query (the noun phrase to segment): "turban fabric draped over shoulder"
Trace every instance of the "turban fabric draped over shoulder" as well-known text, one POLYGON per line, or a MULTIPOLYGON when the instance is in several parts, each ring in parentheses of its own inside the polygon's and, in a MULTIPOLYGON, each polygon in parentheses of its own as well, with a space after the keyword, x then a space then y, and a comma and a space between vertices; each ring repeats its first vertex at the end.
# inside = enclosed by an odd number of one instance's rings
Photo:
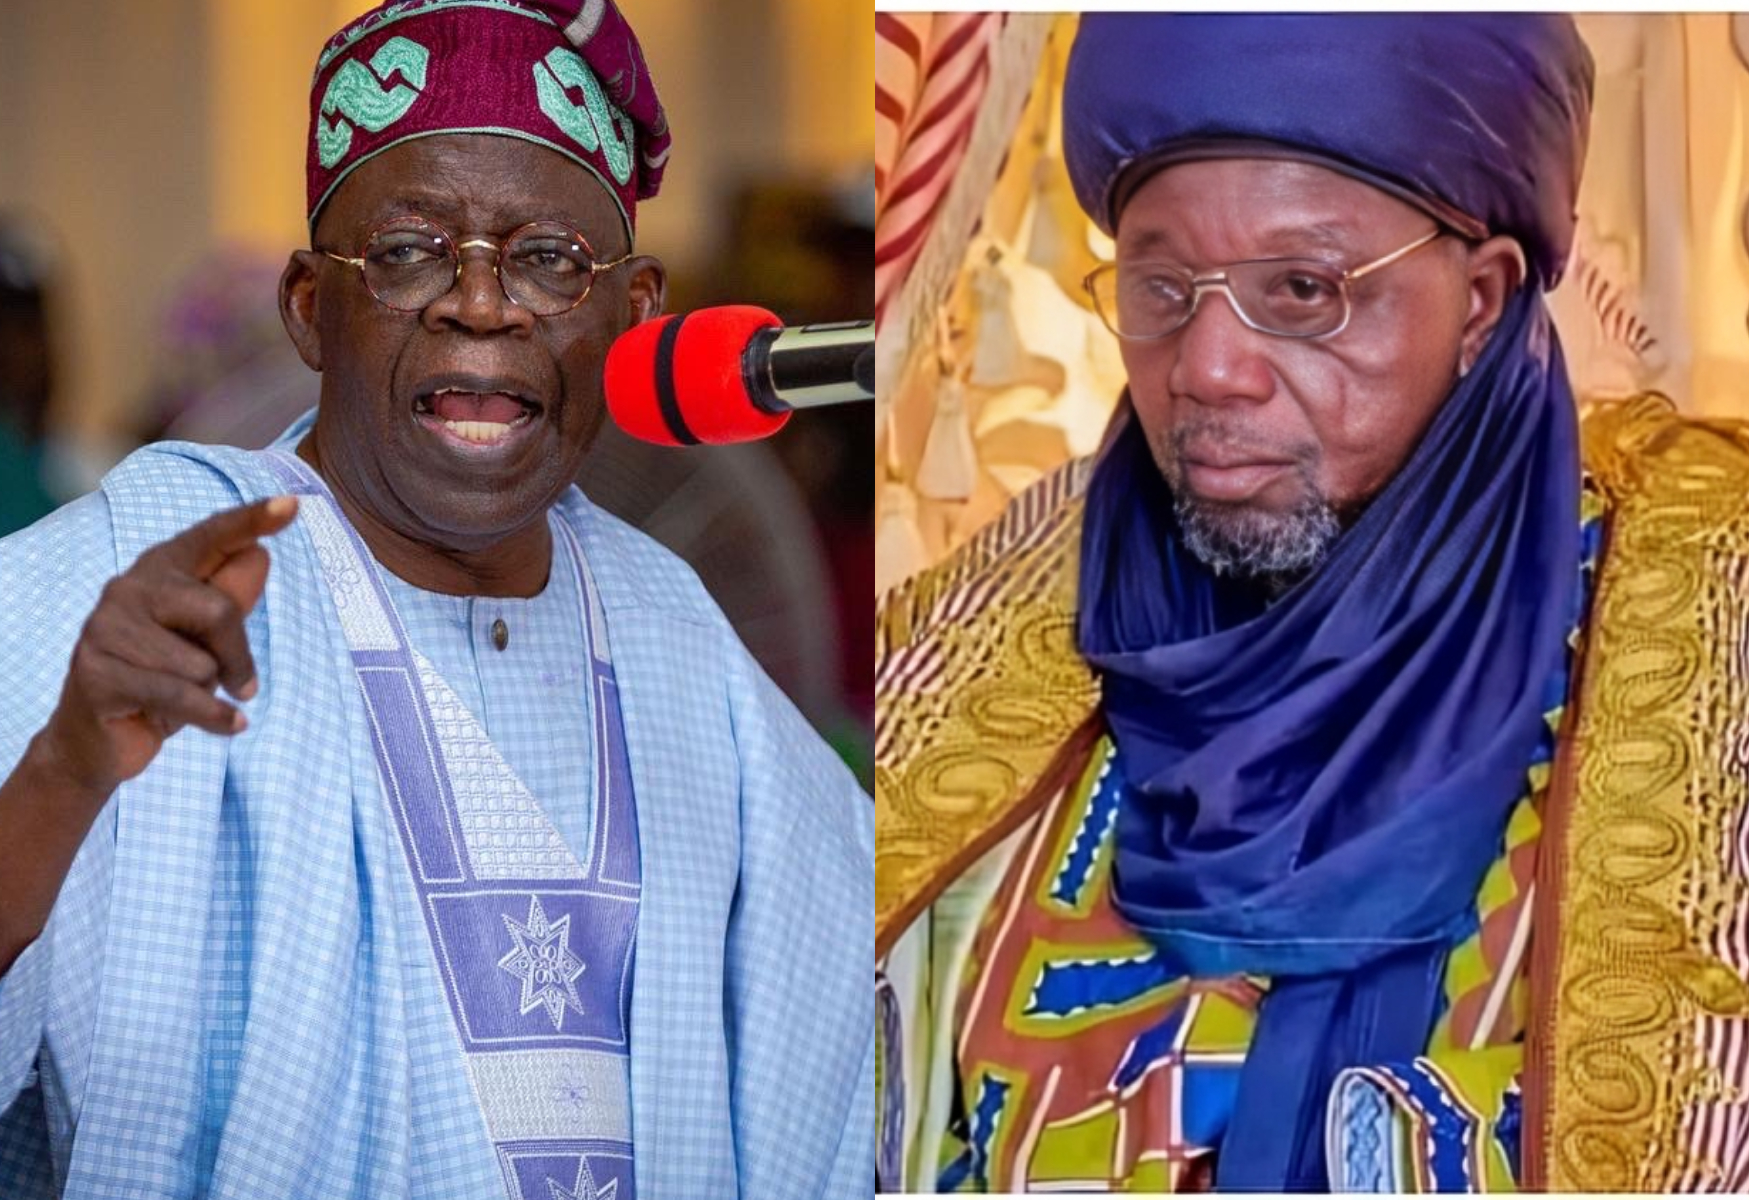
POLYGON ((1102 230, 1112 235, 1128 192, 1157 168, 1200 157, 1299 157, 1342 171, 1408 200, 1465 236, 1512 235, 1523 245, 1535 276, 1548 288, 1558 282, 1573 242, 1577 193, 1586 150, 1593 64, 1570 16, 1517 14, 1289 14, 1234 16, 1105 13, 1083 16, 1067 72, 1063 101, 1065 160, 1080 203, 1102 230))
POLYGON ((325 202, 352 171, 375 155, 409 139, 443 133, 482 132, 521 138, 554 149, 594 173, 615 199, 629 238, 635 225, 635 202, 657 194, 672 139, 637 37, 612 0, 401 0, 383 4, 353 21, 329 41, 319 58, 312 86, 307 168, 308 215, 312 230, 325 202))

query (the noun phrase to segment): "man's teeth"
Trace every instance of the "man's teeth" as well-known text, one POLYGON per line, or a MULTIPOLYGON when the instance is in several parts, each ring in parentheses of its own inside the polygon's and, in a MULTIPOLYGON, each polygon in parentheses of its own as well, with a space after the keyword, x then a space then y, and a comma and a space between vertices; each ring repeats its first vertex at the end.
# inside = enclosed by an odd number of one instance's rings
POLYGON ((468 441, 478 443, 488 443, 497 441, 511 428, 525 424, 529 419, 529 415, 525 413, 509 423, 504 423, 485 421, 462 421, 442 420, 443 424, 448 431, 468 441))

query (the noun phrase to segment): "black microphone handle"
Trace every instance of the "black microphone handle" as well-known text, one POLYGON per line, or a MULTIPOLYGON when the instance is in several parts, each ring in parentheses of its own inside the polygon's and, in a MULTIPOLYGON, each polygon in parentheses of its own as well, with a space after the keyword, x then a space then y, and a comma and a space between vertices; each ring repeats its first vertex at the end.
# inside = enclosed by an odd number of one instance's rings
POLYGON ((856 321, 785 328, 773 327, 756 332, 743 355, 743 369, 749 394, 760 409, 776 414, 798 408, 871 400, 874 393, 873 321, 856 321))

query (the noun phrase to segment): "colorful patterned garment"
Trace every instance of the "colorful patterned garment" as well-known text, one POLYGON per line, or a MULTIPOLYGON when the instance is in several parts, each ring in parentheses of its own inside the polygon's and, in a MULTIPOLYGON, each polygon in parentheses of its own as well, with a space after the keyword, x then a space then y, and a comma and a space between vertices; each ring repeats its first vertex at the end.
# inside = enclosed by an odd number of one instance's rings
MULTIPOLYGON (((1129 930, 1109 902, 1110 820, 1123 789, 1112 777, 1112 747, 1103 740, 1086 776, 1025 842, 993 906, 962 991, 961 1112, 949 1132, 938 1187, 941 1192, 1104 1190, 1163 1193, 1211 1190, 1213 1158, 1225 1129, 1266 979, 1191 981, 1166 971, 1153 947, 1129 930)), ((1524 919, 1527 874, 1534 861, 1538 793, 1520 802, 1506 838, 1509 847, 1489 876, 1480 900, 1481 928, 1464 946, 1483 972, 1462 998, 1474 1010, 1491 1001, 1497 1006, 1490 1028, 1464 1027, 1449 1011, 1441 1021, 1429 1057, 1449 1054, 1454 1033, 1486 1046, 1509 1045, 1522 1035, 1522 1012, 1497 997, 1522 991, 1522 953, 1484 960, 1481 929, 1512 928, 1524 919)), ((1389 1102, 1362 1111, 1385 1124, 1398 1115, 1389 1102)), ((1466 974, 1455 957, 1446 977, 1450 989, 1466 974)), ((1515 1078, 1518 1054, 1508 1064, 1515 1078)))
MULTIPOLYGON (((1112 908, 1109 889, 1114 821, 1126 787, 1109 737, 1102 739, 1079 783, 1050 808, 1016 855, 987 913, 961 988, 958 1107, 937 1186, 941 1192, 1096 1189, 1159 1193, 1208 1190, 1266 979, 1195 981, 1176 976, 1112 908)), ((1550 681, 1548 732, 1528 771, 1527 789, 1504 832, 1502 852, 1479 891, 1476 930, 1449 959, 1446 974, 1447 1007, 1431 1039, 1429 1058, 1466 1060, 1480 1050, 1490 1071, 1474 1081, 1483 1093, 1500 1077, 1515 1091, 1519 1054, 1493 1055, 1486 1047, 1511 1047, 1523 1037, 1525 956, 1541 797, 1546 790, 1567 692, 1568 674, 1550 681)), ((1387 1172, 1382 1142, 1368 1139, 1399 1111, 1414 1112, 1414 1091, 1393 1087, 1397 1071, 1418 1084, 1427 1068, 1404 1064, 1344 1080, 1350 1120, 1334 1130, 1357 1177, 1371 1172, 1402 1191, 1404 1183, 1466 1183, 1471 1164, 1460 1155, 1455 1178, 1445 1171, 1450 1154, 1417 1154, 1414 1181, 1387 1172), (1359 1094, 1369 1086, 1387 1089, 1371 1106, 1359 1094)), ((1588 486, 1583 497, 1583 576, 1592 576, 1601 532, 1602 501, 1588 486)), ((1510 1183, 1519 1167, 1510 1122, 1499 1139, 1465 1129, 1478 1155, 1497 1154, 1509 1172, 1490 1181, 1510 1183)), ((1443 1108, 1426 1107, 1442 1119, 1468 1104, 1454 1085, 1443 1108)), ((1575 619, 1569 647, 1578 649, 1582 621, 1575 619)))
MULTIPOLYGON (((985 914, 958 993, 957 1098, 937 1186, 947 1191, 1111 1189, 1150 1192, 1199 1191, 1211 1187, 1213 1155, 1226 1128, 1266 979, 1194 981, 1175 975, 1111 907, 1109 887, 1114 822, 1125 788, 1114 745, 1104 737, 1076 785, 1062 794, 1022 842, 985 914)), ((1541 797, 1546 788, 1569 681, 1565 671, 1549 683, 1547 734, 1529 769, 1526 791, 1504 832, 1502 853, 1479 890, 1476 930, 1450 958, 1446 975, 1447 1005, 1431 1040, 1430 1058, 1512 1044, 1522 1035, 1524 956, 1541 797)), ((1587 485, 1582 496, 1583 594, 1588 592, 1601 532, 1602 499, 1587 485)), ((1371 1146, 1362 1135, 1342 1143, 1357 1165, 1371 1146)), ((1397 1109, 1382 1099, 1373 1108, 1387 1122, 1397 1109)), ((1576 612, 1569 646, 1578 650, 1580 623, 1576 612)), ((1508 1066, 1506 1080, 1517 1083, 1514 1059, 1508 1066)))
MULTIPOLYGON (((1586 552, 1597 581, 1553 760, 1530 769, 1538 803, 1517 806, 1478 899, 1478 928, 1447 964, 1447 1011, 1422 1059, 1355 1070, 1339 1080, 1329 1107, 1332 1185, 1338 1189, 1729 1190, 1749 1188, 1749 1136, 1741 1101, 1749 1085, 1749 855, 1742 851, 1749 813, 1741 713, 1749 710, 1749 671, 1741 657, 1741 629, 1749 625, 1749 426, 1681 419, 1658 397, 1595 407, 1582 424, 1588 475, 1586 552)), ((906 1087, 884 1110, 903 1120, 907 1184, 926 1190, 987 1130, 984 1172, 1008 1169, 1025 1128, 976 1122, 978 1099, 991 1114, 1005 1080, 973 1093, 960 1085, 975 1069, 959 1038, 967 948, 1000 942, 994 897, 1035 845, 1034 889, 1018 912, 1035 917, 1050 855, 1078 804, 1091 805, 1097 689, 1072 657, 1073 580, 1083 466, 1046 480, 957 556, 887 597, 878 630, 877 948, 891 981, 906 1087), (953 1120, 956 1091, 964 1093, 960 1141, 939 1137, 953 1120)), ((1079 1085, 1102 1090, 1148 1019, 1117 1011, 1126 1026, 1079 1085)), ((1090 939, 1103 959, 1123 958, 1130 943, 1098 944, 1097 910, 1049 930, 1075 956, 1090 939)), ((1060 1173, 1069 1143, 1039 1131, 1033 1168, 1060 1173)), ((1174 1029, 1192 1055, 1225 1048, 1224 1034, 1198 1038, 1195 1014, 1174 1029)), ((1079 1153, 1104 1179, 1115 1131, 1079 1153)), ((1136 1185, 1173 1173, 1137 1156, 1136 1185)), ((1001 993, 981 956, 991 1020, 1001 993)), ((1166 1012, 1174 992, 1157 982, 1147 1002, 1166 1012)), ((1005 1059, 1001 1027, 978 1045, 1005 1059)), ((1067 1110, 1065 1074, 1045 1108, 1067 1110)), ((1179 1169, 1178 1186, 1195 1187, 1203 1166, 1179 1169)), ((1036 1111, 1048 1072, 1026 1102, 1036 1111)), ((971 1187, 970 1154, 956 1182, 971 1187)))
POLYGON ((1201 1190, 1203 1158, 1221 1139, 1264 981, 1245 979, 1197 983, 1175 976, 1110 907, 1111 824, 1124 789, 1114 769, 1109 739, 1102 741, 1082 779, 1024 841, 988 913, 961 991, 959 1026, 960 1113, 948 1135, 939 1191, 1114 1190, 1166 1192, 1201 1190))

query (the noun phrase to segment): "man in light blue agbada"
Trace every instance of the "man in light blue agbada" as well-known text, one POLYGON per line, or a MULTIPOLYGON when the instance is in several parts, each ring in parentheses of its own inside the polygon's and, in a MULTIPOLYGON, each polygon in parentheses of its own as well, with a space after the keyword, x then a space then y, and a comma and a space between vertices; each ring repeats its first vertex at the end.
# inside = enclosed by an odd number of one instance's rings
POLYGON ((670 134, 635 36, 608 0, 412 0, 366 13, 331 40, 316 69, 308 157, 311 248, 293 253, 281 282, 281 312, 298 353, 322 376, 321 403, 263 453, 169 442, 135 453, 90 494, 0 544, 0 595, 29 616, 0 641, 10 693, 0 724, 0 1196, 431 1198, 846 1197, 866 1195, 873 1136, 872 808, 849 774, 759 670, 688 569, 653 542, 595 509, 570 483, 603 418, 601 362, 614 336, 662 310, 663 268, 634 249, 635 205, 658 189, 670 134))

